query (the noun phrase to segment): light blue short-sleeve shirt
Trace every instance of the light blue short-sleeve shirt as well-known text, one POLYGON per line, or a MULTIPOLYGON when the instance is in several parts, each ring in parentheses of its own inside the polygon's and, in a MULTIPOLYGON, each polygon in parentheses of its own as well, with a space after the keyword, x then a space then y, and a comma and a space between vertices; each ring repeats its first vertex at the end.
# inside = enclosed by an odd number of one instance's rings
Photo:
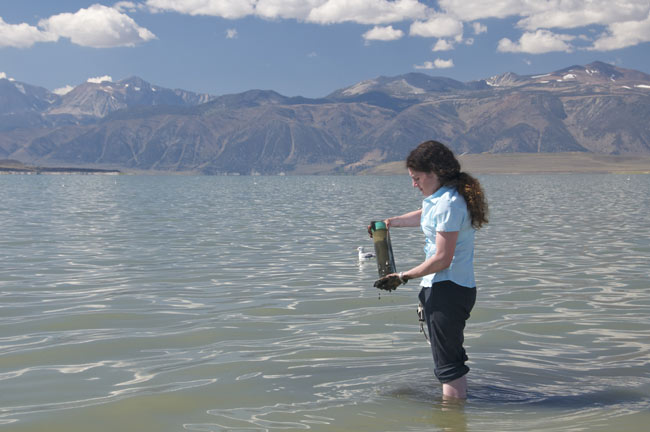
POLYGON ((435 282, 449 280, 459 285, 471 288, 476 286, 473 266, 475 229, 471 226, 471 219, 464 199, 455 188, 447 187, 441 187, 432 195, 423 200, 421 219, 421 227, 426 239, 424 249, 427 260, 435 255, 436 249, 435 240, 437 232, 459 232, 458 238, 452 263, 447 269, 422 277, 421 286, 430 286, 435 282))

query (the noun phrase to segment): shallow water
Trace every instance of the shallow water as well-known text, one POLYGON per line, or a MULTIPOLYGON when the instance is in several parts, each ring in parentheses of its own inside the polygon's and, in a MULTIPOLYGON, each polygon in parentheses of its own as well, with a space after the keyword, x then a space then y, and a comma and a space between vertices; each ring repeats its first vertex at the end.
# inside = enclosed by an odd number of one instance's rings
MULTIPOLYGON (((369 221, 417 208, 422 198, 410 187, 408 177, 298 177, 0 176, 0 426, 3 430, 94 431, 252 431, 295 430, 336 431, 518 431, 645 430, 650 418, 650 175, 557 175, 549 176, 481 176, 491 204, 490 224, 477 235, 476 262, 478 301, 467 327, 466 346, 470 359, 470 398, 462 405, 445 402, 433 377, 430 351, 417 326, 417 282, 380 295, 372 286, 377 270, 374 262, 358 263, 356 247, 373 248, 364 228, 369 221)), ((394 229, 391 234, 398 269, 406 269, 422 260, 422 237, 418 229, 394 229)))

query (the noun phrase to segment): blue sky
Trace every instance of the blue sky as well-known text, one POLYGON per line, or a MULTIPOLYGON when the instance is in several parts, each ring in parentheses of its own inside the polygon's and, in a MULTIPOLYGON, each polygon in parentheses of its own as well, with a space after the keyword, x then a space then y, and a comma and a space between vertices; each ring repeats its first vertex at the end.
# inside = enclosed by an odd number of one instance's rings
POLYGON ((135 75, 160 86, 221 95, 255 89, 271 89, 288 96, 322 97, 333 91, 366 79, 415 72, 448 77, 467 82, 506 72, 537 74, 598 60, 650 73, 650 0, 299 0, 147 0, 135 1, 27 0, 15 1, 3 0, 0 4, 0 76, 62 92, 91 78, 110 77, 114 82, 135 75))

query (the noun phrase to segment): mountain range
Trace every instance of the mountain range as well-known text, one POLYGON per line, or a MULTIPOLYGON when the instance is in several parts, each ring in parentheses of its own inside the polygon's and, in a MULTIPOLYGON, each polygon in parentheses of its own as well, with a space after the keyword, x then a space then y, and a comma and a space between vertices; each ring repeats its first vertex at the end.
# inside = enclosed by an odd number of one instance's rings
POLYGON ((456 153, 532 153, 577 152, 650 155, 650 75, 600 62, 584 66, 577 65, 545 74, 524 76, 508 73, 469 83, 417 73, 371 79, 336 91, 323 98, 286 97, 270 90, 253 90, 238 94, 216 96, 163 88, 134 77, 117 82, 84 83, 61 95, 43 88, 0 78, 0 157, 43 166, 63 166, 192 172, 208 174, 251 174, 355 172, 382 163, 403 159, 414 146, 427 139, 436 139, 450 145, 456 153))

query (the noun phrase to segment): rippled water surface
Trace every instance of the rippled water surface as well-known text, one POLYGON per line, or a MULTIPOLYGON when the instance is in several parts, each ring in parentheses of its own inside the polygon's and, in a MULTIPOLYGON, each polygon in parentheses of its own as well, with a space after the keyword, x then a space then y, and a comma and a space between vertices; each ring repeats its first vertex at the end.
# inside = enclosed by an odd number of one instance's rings
MULTIPOLYGON (((0 429, 20 431, 264 431, 287 430, 346 431, 647 431, 650 409, 650 175, 556 175, 552 176, 481 176, 491 204, 491 223, 477 235, 476 264, 479 295, 466 332, 466 346, 470 359, 470 397, 464 405, 443 402, 433 374, 430 351, 417 326, 417 281, 380 296, 372 284, 377 275, 374 262, 358 263, 356 247, 373 247, 364 229, 369 221, 418 208, 421 199, 405 177, 302 177, 0 176, 0 429)), ((418 229, 393 229, 392 238, 398 269, 406 269, 421 262, 423 239, 418 229)))

